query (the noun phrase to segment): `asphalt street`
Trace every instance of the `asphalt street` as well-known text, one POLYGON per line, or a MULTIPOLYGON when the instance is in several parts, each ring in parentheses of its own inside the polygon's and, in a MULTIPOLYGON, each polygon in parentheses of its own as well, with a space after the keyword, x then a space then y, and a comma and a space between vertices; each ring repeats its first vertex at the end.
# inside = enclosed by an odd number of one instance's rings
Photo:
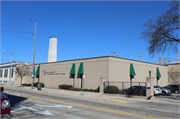
POLYGON ((10 99, 12 116, 10 117, 14 119, 35 118, 51 118, 74 119, 72 118, 79 119, 110 119, 108 118, 117 119, 139 119, 148 118, 153 119, 157 118, 164 119, 178 119, 180 118, 179 111, 179 105, 177 102, 177 98, 180 95, 172 95, 172 97, 177 97, 175 99, 168 98, 168 95, 164 98, 162 96, 158 96, 158 100, 165 99, 174 100, 176 101, 168 104, 160 103, 149 101, 150 102, 145 101, 135 100, 128 100, 127 103, 113 102, 105 100, 101 100, 91 99, 86 98, 62 95, 44 92, 40 92, 28 90, 24 90, 17 88, 12 87, 14 88, 5 87, 5 91, 4 92, 8 97, 10 99))

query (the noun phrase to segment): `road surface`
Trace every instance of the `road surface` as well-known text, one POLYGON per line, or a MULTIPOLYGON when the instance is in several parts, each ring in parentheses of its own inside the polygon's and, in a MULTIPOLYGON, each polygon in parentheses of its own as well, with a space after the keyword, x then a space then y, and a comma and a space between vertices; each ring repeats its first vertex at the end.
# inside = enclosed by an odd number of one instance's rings
POLYGON ((50 119, 48 118, 69 119, 142 119, 146 118, 153 119, 159 118, 160 119, 178 119, 180 118, 179 111, 179 105, 177 105, 173 103, 168 104, 152 102, 142 101, 127 101, 127 103, 119 102, 113 102, 109 101, 92 99, 77 97, 73 96, 73 97, 69 96, 50 93, 44 92, 40 92, 28 90, 23 90, 18 88, 14 88, 6 87, 4 92, 8 97, 10 99, 12 116, 11 118, 15 119, 34 118, 45 118, 50 119))

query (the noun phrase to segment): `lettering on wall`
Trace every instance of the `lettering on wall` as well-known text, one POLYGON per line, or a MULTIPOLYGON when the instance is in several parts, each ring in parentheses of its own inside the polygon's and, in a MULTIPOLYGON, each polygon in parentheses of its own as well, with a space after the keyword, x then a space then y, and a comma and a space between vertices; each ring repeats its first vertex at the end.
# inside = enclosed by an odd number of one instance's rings
POLYGON ((49 71, 43 70, 44 75, 65 75, 65 73, 58 73, 54 71, 49 71))

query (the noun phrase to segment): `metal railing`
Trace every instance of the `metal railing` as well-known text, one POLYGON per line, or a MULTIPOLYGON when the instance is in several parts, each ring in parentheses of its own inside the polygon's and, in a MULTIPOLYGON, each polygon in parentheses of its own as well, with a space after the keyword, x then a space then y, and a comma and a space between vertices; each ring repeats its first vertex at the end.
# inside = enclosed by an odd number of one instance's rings
MULTIPOLYGON (((124 94, 123 90, 124 91, 126 89, 130 88, 130 82, 126 82, 112 81, 105 81, 104 84, 104 90, 107 86, 108 90, 109 93, 109 86, 114 86, 118 87, 119 91, 118 94, 124 94)), ((132 86, 146 86, 146 82, 132 82, 132 86)), ((132 94, 133 95, 137 95, 135 94, 139 95, 143 95, 139 93, 143 93, 142 92, 140 89, 139 91, 129 92, 130 96, 132 94)))

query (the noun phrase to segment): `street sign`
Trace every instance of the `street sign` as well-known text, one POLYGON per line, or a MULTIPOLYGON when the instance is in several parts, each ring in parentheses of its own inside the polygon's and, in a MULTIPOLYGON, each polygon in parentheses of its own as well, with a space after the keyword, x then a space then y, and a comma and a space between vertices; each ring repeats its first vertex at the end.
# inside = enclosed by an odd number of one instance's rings
POLYGON ((34 74, 32 74, 32 79, 34 76, 34 74))
POLYGON ((147 89, 150 89, 150 83, 147 83, 147 89))
POLYGON ((83 75, 83 80, 85 77, 85 75, 83 75))

